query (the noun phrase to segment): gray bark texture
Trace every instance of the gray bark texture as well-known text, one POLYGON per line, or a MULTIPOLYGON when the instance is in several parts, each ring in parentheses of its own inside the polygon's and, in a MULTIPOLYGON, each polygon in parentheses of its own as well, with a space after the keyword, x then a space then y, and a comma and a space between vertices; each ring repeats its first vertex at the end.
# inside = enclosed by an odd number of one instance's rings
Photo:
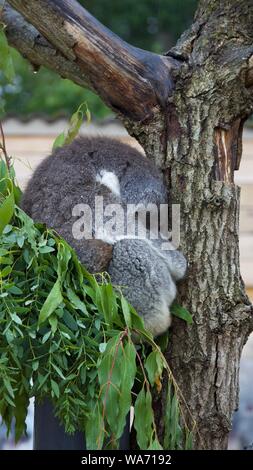
MULTIPOLYGON (((128 130, 143 146, 147 154, 164 172, 171 202, 181 204, 181 245, 189 264, 188 275, 179 288, 178 302, 183 305, 193 314, 194 322, 190 327, 180 320, 174 320, 167 358, 197 426, 195 432, 194 449, 226 449, 233 411, 238 407, 238 376, 241 351, 253 326, 252 307, 246 295, 239 267, 239 220, 240 190, 234 183, 234 171, 239 169, 243 123, 253 110, 253 0, 221 0, 200 1, 192 26, 181 38, 175 47, 162 57, 131 47, 105 29, 74 1, 10 0, 3 11, 10 43, 22 52, 33 62, 46 65, 71 78, 71 72, 67 72, 63 64, 74 64, 75 82, 82 84, 87 83, 100 94, 111 107, 118 112, 128 130), (42 53, 34 38, 15 34, 16 10, 24 17, 23 25, 48 44, 42 53), (94 56, 86 59, 86 51, 94 46, 94 56), (123 82, 125 97, 115 91, 123 82), (55 29, 54 16, 61 25, 61 31, 55 29), (102 42, 106 40, 109 46, 104 50, 102 42), (93 35, 88 34, 91 27, 93 35)), ((160 397, 155 404, 159 433, 163 433, 164 400, 160 397)), ((186 408, 185 413, 191 424, 191 419, 186 408)))

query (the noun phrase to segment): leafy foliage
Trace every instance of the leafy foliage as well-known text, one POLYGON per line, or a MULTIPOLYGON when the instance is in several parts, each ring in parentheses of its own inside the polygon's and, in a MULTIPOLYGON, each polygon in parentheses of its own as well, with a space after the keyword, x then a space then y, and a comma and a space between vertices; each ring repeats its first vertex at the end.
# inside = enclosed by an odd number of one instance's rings
POLYGON ((64 425, 67 432, 84 429, 89 449, 106 447, 117 448, 131 406, 135 405, 135 425, 139 447, 145 449, 158 442, 152 407, 151 389, 155 386, 158 392, 162 387, 162 373, 167 364, 159 349, 145 330, 141 319, 134 310, 112 287, 106 275, 101 276, 100 282, 81 265, 71 247, 55 233, 42 225, 36 224, 20 209, 16 207, 12 223, 6 225, 0 237, 0 377, 0 413, 9 428, 13 418, 16 418, 16 439, 25 431, 25 419, 29 398, 33 395, 42 400, 46 397, 52 397, 56 414, 64 425), (132 331, 151 345, 153 350, 146 355, 147 348, 141 348, 141 357, 132 339, 132 331), (137 378, 142 387, 135 402, 134 388, 137 378), (132 324, 129 329, 127 322, 132 324))

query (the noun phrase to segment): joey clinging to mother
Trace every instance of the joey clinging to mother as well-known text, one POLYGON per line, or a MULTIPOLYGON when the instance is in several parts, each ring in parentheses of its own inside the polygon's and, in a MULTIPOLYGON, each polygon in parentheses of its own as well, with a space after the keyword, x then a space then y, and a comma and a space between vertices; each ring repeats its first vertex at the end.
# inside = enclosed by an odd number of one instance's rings
POLYGON ((114 285, 120 286, 125 296, 143 318, 146 326, 154 336, 161 334, 167 330, 171 322, 170 307, 176 295, 176 282, 185 276, 186 261, 183 255, 161 236, 157 217, 160 205, 167 205, 167 193, 161 174, 154 164, 133 147, 110 138, 100 137, 89 138, 80 137, 67 146, 59 148, 38 167, 29 183, 22 200, 22 208, 36 221, 42 222, 53 228, 75 249, 80 260, 90 272, 95 273, 107 270, 114 285), (147 213, 150 213, 149 223, 146 227, 147 213), (136 233, 136 216, 139 220, 136 233))

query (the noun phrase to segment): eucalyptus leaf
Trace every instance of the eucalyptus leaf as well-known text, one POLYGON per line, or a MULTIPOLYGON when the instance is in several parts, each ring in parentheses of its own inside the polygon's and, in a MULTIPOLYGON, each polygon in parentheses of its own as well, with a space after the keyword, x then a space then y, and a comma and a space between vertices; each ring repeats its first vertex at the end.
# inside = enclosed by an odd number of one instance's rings
POLYGON ((0 233, 3 232, 3 231, 6 226, 10 221, 14 213, 15 203, 13 191, 11 191, 9 195, 6 197, 2 203, 0 203, 0 233))
POLYGON ((84 119, 85 116, 86 118, 88 125, 91 119, 91 115, 86 103, 86 101, 79 106, 77 110, 71 117, 68 128, 65 131, 58 135, 54 142, 53 146, 53 150, 57 149, 58 148, 69 144, 75 139, 78 134, 84 119))
POLYGON ((39 326, 43 323, 49 318, 52 313, 54 313, 57 308, 63 301, 63 299, 61 289, 61 285, 59 280, 58 278, 47 298, 40 311, 38 322, 38 326, 39 326))
POLYGON ((134 409, 135 411, 134 426, 136 431, 137 437, 137 441, 140 449, 148 449, 153 431, 153 427, 154 419, 152 405, 152 399, 151 394, 149 390, 145 391, 144 386, 139 393, 136 400, 134 409))
POLYGON ((185 321, 189 324, 192 324, 193 322, 192 316, 187 309, 174 302, 171 307, 170 309, 172 314, 177 317, 185 321))

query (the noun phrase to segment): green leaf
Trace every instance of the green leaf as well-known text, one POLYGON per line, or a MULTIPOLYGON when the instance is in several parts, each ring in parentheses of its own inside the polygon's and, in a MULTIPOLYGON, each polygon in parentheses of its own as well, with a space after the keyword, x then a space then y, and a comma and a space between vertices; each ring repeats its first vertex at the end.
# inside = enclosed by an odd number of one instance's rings
POLYGON ((119 412, 117 418, 117 426, 115 431, 115 435, 118 439, 122 436, 125 426, 126 422, 126 418, 129 412, 132 403, 132 399, 131 394, 135 379, 136 373, 136 351, 134 346, 132 342, 127 342, 122 352, 122 367, 120 388, 119 405, 119 412))
POLYGON ((189 324, 192 324, 193 322, 192 316, 187 309, 174 302, 171 307, 170 309, 172 314, 177 317, 185 321, 189 324))
POLYGON ((119 439, 123 433, 126 422, 126 417, 130 410, 131 404, 131 393, 136 373, 136 351, 132 342, 122 343, 121 335, 117 335, 117 337, 113 338, 109 341, 101 362, 98 368, 98 372, 99 382, 101 386, 101 401, 105 410, 105 415, 111 431, 114 435, 115 439, 119 439))
POLYGON ((87 121, 87 123, 89 123, 91 119, 91 115, 86 103, 86 101, 79 106, 77 110, 72 116, 70 120, 68 129, 67 129, 56 138, 53 145, 53 150, 62 146, 70 144, 75 138, 78 134, 80 129, 83 122, 84 116, 85 114, 87 121))
POLYGON ((149 390, 145 391, 144 386, 139 393, 136 400, 134 409, 135 413, 134 425, 137 435, 137 442, 140 449, 145 450, 149 448, 150 440, 152 435, 154 418, 153 414, 152 403, 152 399, 151 394, 149 390))
POLYGON ((52 149, 55 150, 57 148, 62 147, 65 143, 65 136, 64 132, 60 134, 59 134, 56 138, 53 144, 53 145, 52 149))
POLYGON ((21 200, 22 194, 22 192, 20 188, 14 184, 13 189, 13 190, 15 201, 16 204, 19 205, 21 200))
POLYGON ((139 332, 144 334, 146 336, 151 338, 152 340, 152 335, 148 332, 146 330, 144 325, 144 321, 143 319, 136 311, 131 305, 129 305, 131 313, 131 317, 132 329, 138 330, 139 332))
POLYGON ((97 301, 99 305, 101 302, 101 307, 105 320, 105 321, 109 328, 111 328, 116 315, 117 310, 117 306, 116 297, 111 284, 104 284, 100 286, 98 286, 97 291, 98 296, 97 301))
POLYGON ((105 429, 102 415, 101 410, 98 403, 97 403, 93 410, 88 417, 85 424, 85 430, 86 446, 87 450, 100 450, 102 449, 105 437, 105 429))
POLYGON ((51 384, 52 390, 54 394, 56 397, 57 398, 61 397, 60 396, 60 392, 58 384, 52 379, 51 380, 51 384))
POLYGON ((10 315, 12 316, 11 317, 14 322, 20 325, 22 325, 22 321, 18 315, 14 313, 10 315))
POLYGON ((33 371, 37 371, 39 366, 39 361, 37 360, 35 361, 33 361, 32 364, 32 369, 33 371))
POLYGON ((8 276, 12 271, 12 267, 11 266, 7 266, 2 270, 0 272, 0 276, 3 278, 8 276))
POLYGON ((13 399, 14 397, 14 392, 10 382, 9 378, 5 377, 7 378, 3 378, 4 385, 9 394, 13 399))
POLYGON ((52 315, 49 317, 49 321, 51 328, 52 333, 55 334, 55 333, 57 329, 58 324, 58 320, 56 316, 52 315))
POLYGON ((58 244, 58 251, 57 256, 58 264, 57 275, 58 273, 58 278, 63 282, 65 278, 68 271, 69 263, 72 257, 72 254, 73 250, 71 250, 68 244, 62 239, 61 239, 58 244))
POLYGON ((169 341, 169 333, 167 330, 167 332, 160 336, 156 338, 156 344, 158 345, 162 352, 165 352, 167 350, 169 341))
POLYGON ((132 319, 130 310, 129 305, 127 301, 123 295, 121 298, 121 305, 125 321, 126 325, 130 328, 132 327, 132 319))
POLYGON ((67 295, 73 307, 74 308, 81 311, 83 313, 87 316, 88 316, 88 312, 85 303, 80 300, 80 299, 76 294, 71 288, 67 288, 67 295))
POLYGON ((12 286, 8 289, 10 293, 14 294, 15 295, 22 295, 23 293, 23 291, 18 287, 14 285, 15 286, 12 286))
POLYGON ((15 204, 13 192, 12 190, 10 193, 4 200, 0 205, 0 234, 2 233, 5 227, 10 221, 14 213, 15 204))
POLYGON ((148 376, 150 383, 153 387, 156 382, 157 384, 160 379, 161 379, 164 366, 163 359, 159 351, 155 350, 156 351, 151 352, 147 358, 144 365, 146 370, 147 370, 148 376))
POLYGON ((57 366, 53 363, 52 362, 52 366, 60 377, 64 380, 65 380, 65 377, 59 367, 57 366))
POLYGON ((165 421, 165 427, 164 440, 163 445, 165 449, 181 449, 183 440, 183 433, 180 425, 180 421, 179 404, 177 396, 173 391, 173 386, 169 381, 168 386, 166 405, 165 421))
POLYGON ((64 310, 64 313, 62 319, 67 326, 73 331, 78 331, 78 325, 74 317, 73 317, 71 313, 66 310, 64 310))
POLYGON ((171 445, 172 449, 176 449, 177 439, 177 433, 180 426, 179 421, 179 407, 177 398, 175 394, 174 393, 171 403, 171 408, 170 412, 171 418, 170 426, 171 430, 171 445))
POLYGON ((52 247, 48 246, 43 246, 39 248, 39 252, 43 254, 49 253, 54 251, 56 250, 52 247))
POLYGON ((50 375, 50 372, 49 372, 44 376, 43 376, 40 374, 38 374, 38 378, 39 384, 38 390, 42 389, 47 380, 50 375))
POLYGON ((187 430, 186 433, 185 446, 185 450, 192 450, 193 448, 193 436, 192 432, 191 432, 187 430))
POLYGON ((106 417, 109 425, 113 432, 115 429, 115 419, 119 412, 119 401, 121 377, 121 355, 120 340, 121 334, 118 334, 108 342, 106 350, 98 368, 98 376, 101 387, 101 401, 105 410, 106 417))
POLYGON ((28 394, 24 391, 22 393, 18 392, 15 397, 15 407, 14 411, 15 421, 15 442, 17 443, 21 437, 25 434, 26 430, 26 419, 28 411, 29 402, 29 398, 28 394))
POLYGON ((17 243, 20 248, 22 248, 24 244, 25 238, 22 234, 21 236, 17 237, 17 243))
POLYGON ((50 330, 43 336, 42 340, 42 344, 46 343, 49 338, 51 334, 51 330, 50 330))
POLYGON ((159 442, 157 438, 153 440, 151 444, 148 448, 148 450, 163 450, 163 448, 159 442))
POLYGON ((0 255, 0 263, 3 265, 12 265, 13 263, 13 258, 11 257, 1 257, 0 255))
POLYGON ((63 301, 63 300, 60 283, 59 278, 55 283, 45 302, 40 311, 38 322, 38 326, 39 326, 46 321, 63 301))
POLYGON ((3 397, 10 406, 14 408, 16 407, 15 402, 13 401, 9 395, 5 394, 4 393, 4 397, 3 397))

